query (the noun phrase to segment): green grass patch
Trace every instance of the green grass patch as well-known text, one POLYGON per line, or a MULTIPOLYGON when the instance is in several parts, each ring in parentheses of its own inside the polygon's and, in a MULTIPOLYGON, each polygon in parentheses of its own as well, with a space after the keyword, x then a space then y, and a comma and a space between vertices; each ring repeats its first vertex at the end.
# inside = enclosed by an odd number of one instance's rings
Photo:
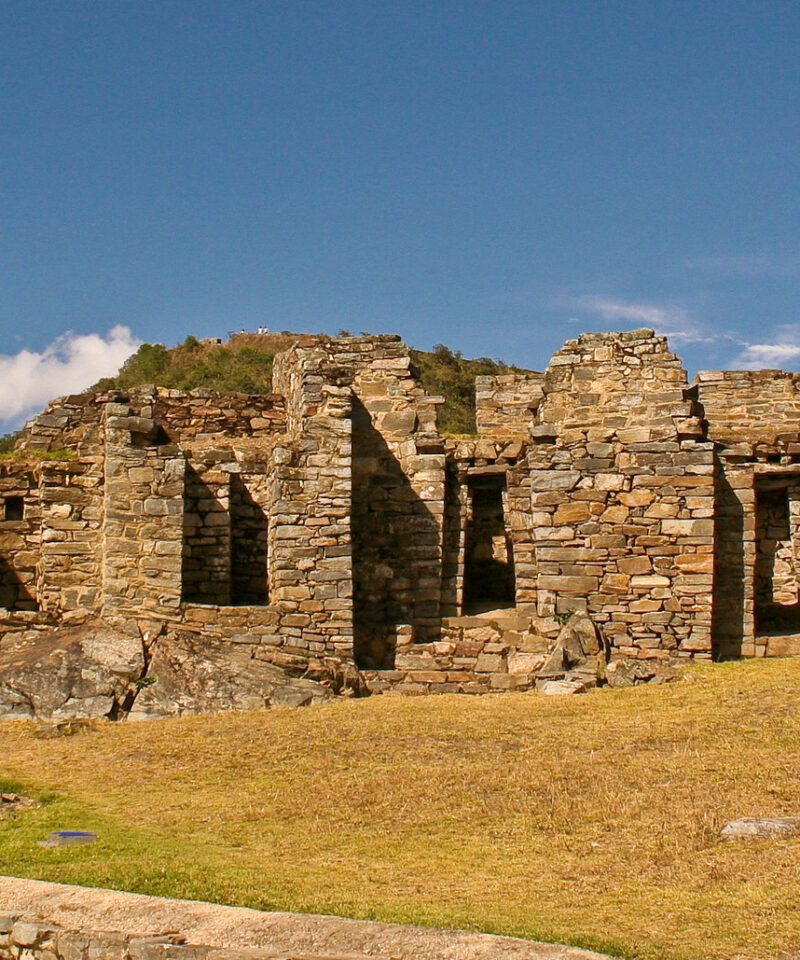
POLYGON ((29 461, 33 460, 42 461, 59 461, 63 462, 77 460, 77 455, 74 451, 65 449, 47 450, 25 449, 27 450, 12 450, 0 451, 0 460, 8 460, 29 461))

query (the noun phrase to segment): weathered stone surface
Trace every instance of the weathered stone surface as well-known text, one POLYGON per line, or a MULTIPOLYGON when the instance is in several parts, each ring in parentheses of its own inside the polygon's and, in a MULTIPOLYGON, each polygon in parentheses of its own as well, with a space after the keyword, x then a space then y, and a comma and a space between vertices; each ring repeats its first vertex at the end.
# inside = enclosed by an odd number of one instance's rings
POLYGON ((71 718, 116 716, 122 711, 144 669, 145 659, 141 640, 101 622, 95 621, 80 626, 23 634, 16 638, 6 638, 0 646, 0 714, 33 717, 44 720, 66 720, 71 718))
POLYGON ((567 679, 555 680, 548 679, 541 681, 537 688, 539 693, 550 696, 571 695, 583 692, 589 687, 584 683, 567 679))
POLYGON ((601 646, 595 625, 589 617, 579 614, 574 614, 565 624, 557 640, 557 644, 563 648, 567 665, 576 664, 601 652, 601 646))
POLYGON ((248 651, 239 647, 231 648, 219 643, 210 644, 185 637, 165 636, 156 641, 145 682, 133 703, 129 716, 130 720, 151 717, 236 709, 260 709, 270 706, 302 706, 327 700, 334 695, 330 689, 315 681, 293 677, 284 670, 270 663, 254 659, 248 651))
POLYGON ((679 673, 671 663, 650 659, 621 659, 613 661, 607 665, 605 672, 605 680, 610 687, 616 689, 634 686, 639 683, 650 682, 662 683, 674 681, 679 678, 679 673))
POLYGON ((737 838, 754 839, 769 837, 793 836, 800 833, 800 817, 750 818, 746 817, 727 822, 723 827, 720 833, 724 839, 733 839, 737 838))

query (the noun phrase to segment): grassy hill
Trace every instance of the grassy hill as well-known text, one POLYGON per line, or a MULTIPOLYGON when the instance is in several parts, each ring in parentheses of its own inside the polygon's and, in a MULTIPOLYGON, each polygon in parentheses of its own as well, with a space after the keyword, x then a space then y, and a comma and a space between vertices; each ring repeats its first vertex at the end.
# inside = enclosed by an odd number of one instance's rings
MULTIPOLYGON (((160 344, 145 344, 125 363, 117 376, 99 381, 95 389, 130 388, 146 384, 186 390, 203 387, 224 392, 271 393, 272 363, 274 354, 307 337, 288 334, 238 334, 224 345, 189 337, 179 346, 169 349, 160 344)), ((508 373, 512 368, 502 362, 486 358, 470 360, 442 345, 437 345, 432 352, 412 350, 412 359, 417 367, 423 384, 429 393, 444 396, 446 401, 439 411, 439 430, 449 434, 471 434, 475 432, 475 376, 508 373)))
POLYGON ((522 695, 341 700, 314 707, 100 725, 92 734, 38 740, 33 722, 0 720, 3 747, 1 790, 15 787, 44 799, 43 807, 0 822, 0 873, 241 905, 484 930, 585 946, 638 960, 720 960, 800 956, 800 914, 797 910, 800 837, 724 843, 718 838, 721 824, 738 816, 799 815, 797 785, 800 780, 800 659, 693 666, 680 683, 562 698, 522 695), (88 829, 100 836, 94 846, 43 849, 35 843, 55 829, 88 829))

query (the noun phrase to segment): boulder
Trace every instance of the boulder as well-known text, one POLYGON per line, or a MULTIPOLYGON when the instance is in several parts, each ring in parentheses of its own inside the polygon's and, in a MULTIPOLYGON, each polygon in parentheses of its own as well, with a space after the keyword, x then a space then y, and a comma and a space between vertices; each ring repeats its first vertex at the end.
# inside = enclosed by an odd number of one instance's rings
POLYGON ((49 722, 83 718, 117 717, 126 707, 145 668, 145 655, 141 639, 114 629, 101 621, 90 621, 78 626, 31 631, 6 636, 0 645, 0 715, 30 717, 49 722))
POLYGON ((591 663, 593 667, 599 659, 604 660, 604 653, 594 624, 588 616, 576 613, 562 626, 553 649, 546 659, 541 669, 536 672, 540 678, 558 679, 577 667, 591 663))
POLYGON ((147 674, 139 683, 140 689, 128 715, 130 720, 190 713, 259 709, 271 706, 302 706, 331 699, 334 695, 329 687, 313 680, 295 677, 279 666, 253 658, 248 650, 234 645, 199 641, 190 635, 172 634, 159 638, 153 646, 147 674))
POLYGON ((606 666, 605 680, 611 688, 624 688, 643 683, 658 683, 669 682, 678 678, 679 673, 671 664, 653 660, 622 659, 613 661, 606 666))
POLYGON ((578 663, 600 653, 602 649, 594 623, 588 616, 580 614, 574 614, 563 627, 557 640, 557 644, 563 648, 569 665, 578 663))

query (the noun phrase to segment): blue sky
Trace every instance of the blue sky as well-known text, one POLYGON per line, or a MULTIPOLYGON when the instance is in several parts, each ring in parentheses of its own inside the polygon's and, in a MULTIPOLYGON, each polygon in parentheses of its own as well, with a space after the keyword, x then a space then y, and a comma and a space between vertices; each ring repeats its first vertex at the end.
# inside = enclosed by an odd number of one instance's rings
POLYGON ((417 348, 444 342, 469 356, 490 355, 541 370, 553 350, 580 331, 654 325, 668 335, 690 370, 743 365, 800 367, 800 3, 765 1, 450 2, 270 0, 47 2, 7 0, 0 7, 0 405, 14 423, 49 395, 89 383, 140 340, 174 343, 188 336, 225 336, 231 329, 397 332, 417 348))

